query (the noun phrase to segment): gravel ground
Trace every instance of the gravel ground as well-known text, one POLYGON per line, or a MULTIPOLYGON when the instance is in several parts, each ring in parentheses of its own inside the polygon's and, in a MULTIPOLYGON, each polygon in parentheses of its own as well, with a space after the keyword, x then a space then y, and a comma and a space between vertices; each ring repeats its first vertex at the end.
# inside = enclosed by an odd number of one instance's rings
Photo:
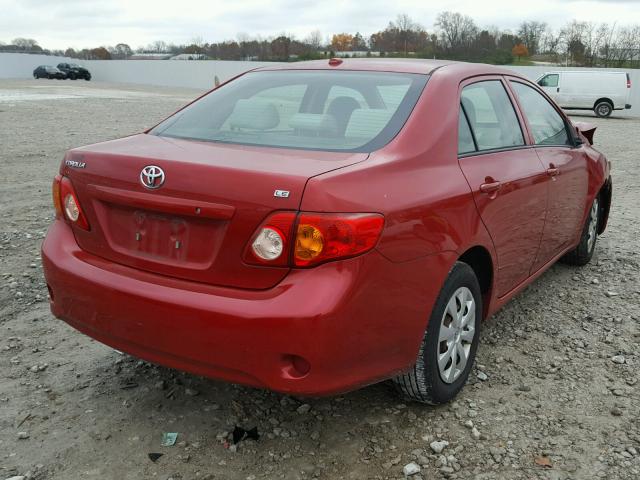
POLYGON ((0 366, 0 479, 23 475, 26 479, 258 479, 262 478, 403 479, 403 469, 421 470, 412 479, 640 479, 640 357, 636 351, 640 340, 640 168, 640 119, 616 118, 604 120, 588 118, 599 126, 595 141, 613 162, 614 200, 608 231, 599 239, 594 260, 584 269, 557 265, 485 324, 476 367, 460 397, 450 405, 431 407, 405 403, 384 383, 345 395, 326 399, 302 399, 218 382, 151 365, 119 353, 76 332, 50 314, 39 258, 40 243, 52 218, 50 183, 67 148, 122 136, 150 126, 200 92, 191 90, 41 80, 37 81, 0 81, 0 366), (236 448, 225 448, 224 438, 236 425, 259 428, 260 440, 240 442, 236 448), (161 447, 162 432, 178 432, 175 446, 161 447), (154 463, 147 454, 163 454, 154 463))

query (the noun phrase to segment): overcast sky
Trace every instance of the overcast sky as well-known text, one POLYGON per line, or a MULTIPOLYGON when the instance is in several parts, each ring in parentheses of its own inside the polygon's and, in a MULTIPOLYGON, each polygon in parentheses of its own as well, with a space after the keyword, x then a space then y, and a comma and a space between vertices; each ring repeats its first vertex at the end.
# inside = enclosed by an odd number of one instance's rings
POLYGON ((298 0, 25 0, 0 0, 0 41, 7 43, 16 37, 36 38, 42 47, 53 49, 92 47, 127 43, 134 49, 157 40, 180 44, 187 43, 200 36, 206 43, 236 38, 239 33, 267 37, 284 32, 302 39, 312 30, 320 30, 324 38, 334 33, 358 31, 367 36, 382 29, 400 13, 405 13, 431 31, 438 12, 447 10, 460 12, 472 16, 480 27, 494 26, 515 30, 522 20, 542 20, 557 28, 570 19, 621 24, 640 23, 640 0, 545 0, 525 1, 503 0, 354 0, 336 1, 298 0))

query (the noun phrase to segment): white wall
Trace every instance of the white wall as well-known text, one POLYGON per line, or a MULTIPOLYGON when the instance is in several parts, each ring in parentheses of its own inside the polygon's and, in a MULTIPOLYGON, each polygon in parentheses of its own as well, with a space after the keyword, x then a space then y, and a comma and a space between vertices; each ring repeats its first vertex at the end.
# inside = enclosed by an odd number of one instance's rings
POLYGON ((273 63, 257 62, 225 61, 191 61, 169 60, 91 60, 83 61, 62 57, 39 55, 4 53, 0 52, 0 78, 31 78, 35 68, 40 65, 50 65, 54 66, 61 62, 79 63, 90 70, 93 80, 118 83, 130 83, 205 89, 214 87, 214 80, 216 75, 221 82, 248 70, 273 63))
POLYGON ((6 53, 0 52, 0 78, 31 78, 33 74, 33 70, 40 65, 50 65, 55 66, 59 63, 64 62, 77 62, 77 60, 64 57, 41 55, 6 53))
POLYGON ((98 81, 125 83, 137 83, 178 87, 189 87, 203 89, 213 88, 216 75, 221 82, 239 74, 264 65, 272 65, 272 62, 215 61, 150 60, 96 60, 82 62, 91 72, 94 79, 98 81))
MULTIPOLYGON (((118 83, 131 83, 204 89, 213 88, 215 76, 224 81, 242 72, 265 65, 272 65, 274 63, 230 61, 189 61, 167 60, 92 60, 80 62, 90 70, 94 80, 118 83)), ((0 53, 0 78, 30 78, 35 67, 42 64, 55 65, 63 61, 79 62, 77 60, 53 56, 0 53)), ((618 115, 627 115, 640 116, 640 69, 607 69, 629 72, 632 84, 630 103, 633 109, 614 113, 618 115)), ((548 70, 576 70, 576 67, 526 66, 506 66, 533 81, 548 70)))

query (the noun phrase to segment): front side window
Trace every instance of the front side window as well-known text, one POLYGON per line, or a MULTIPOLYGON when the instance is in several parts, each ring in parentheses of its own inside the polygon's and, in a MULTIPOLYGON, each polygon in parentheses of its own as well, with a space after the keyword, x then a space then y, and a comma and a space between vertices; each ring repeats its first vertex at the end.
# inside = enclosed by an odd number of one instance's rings
POLYGON ((461 103, 476 140, 478 151, 509 148, 525 145, 524 139, 517 116, 502 82, 498 80, 491 80, 478 82, 467 86, 462 90, 461 103))
POLYGON ((249 73, 213 91, 163 122, 149 133, 157 135, 224 143, 319 150, 368 152, 382 147, 395 137, 407 120, 428 79, 426 75, 385 72, 325 71, 263 71, 249 73))
POLYGON ((563 118, 542 94, 530 86, 517 82, 511 82, 512 85, 517 95, 524 114, 527 117, 531 130, 536 145, 569 145, 571 144, 563 118))
POLYGON ((558 85, 559 79, 559 75, 557 74, 550 74, 545 76, 538 81, 538 84, 543 87, 557 87, 558 85))

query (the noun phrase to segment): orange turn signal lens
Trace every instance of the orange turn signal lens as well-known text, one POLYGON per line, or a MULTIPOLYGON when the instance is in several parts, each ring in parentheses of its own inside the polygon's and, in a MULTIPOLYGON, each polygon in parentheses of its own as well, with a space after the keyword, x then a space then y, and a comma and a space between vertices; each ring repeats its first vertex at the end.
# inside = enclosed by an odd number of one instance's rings
POLYGON ((53 203, 55 211, 56 216, 59 217, 63 215, 62 209, 60 187, 61 177, 60 175, 56 175, 53 181, 52 186, 52 191, 53 203))
POLYGON ((324 246, 324 238, 321 231, 313 225, 307 224, 299 224, 297 230, 295 250, 295 257, 303 261, 311 261, 317 257, 322 253, 324 246))

